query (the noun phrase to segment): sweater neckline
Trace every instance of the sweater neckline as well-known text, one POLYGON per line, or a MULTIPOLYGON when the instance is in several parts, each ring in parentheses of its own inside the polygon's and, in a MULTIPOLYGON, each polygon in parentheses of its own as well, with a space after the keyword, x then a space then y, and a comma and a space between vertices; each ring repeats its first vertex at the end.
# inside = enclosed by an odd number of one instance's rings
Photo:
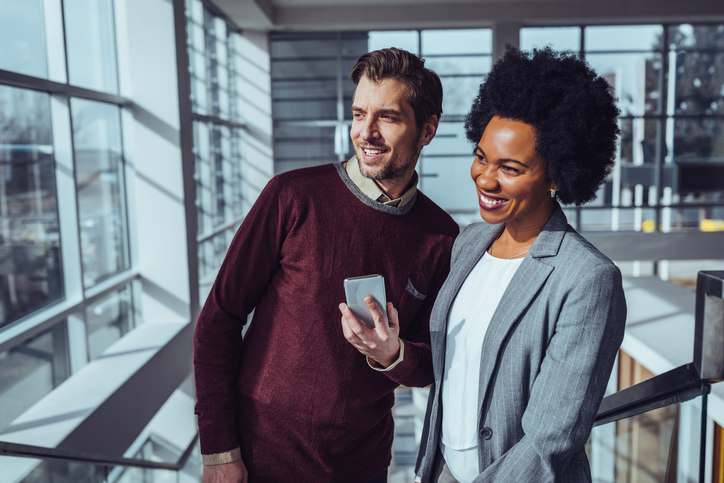
POLYGON ((353 195, 366 205, 376 210, 386 213, 396 215, 403 215, 409 212, 415 204, 419 193, 419 189, 413 197, 411 201, 401 207, 394 206, 385 204, 372 199, 365 195, 359 188, 350 178, 345 169, 342 163, 333 163, 342 181, 353 195))

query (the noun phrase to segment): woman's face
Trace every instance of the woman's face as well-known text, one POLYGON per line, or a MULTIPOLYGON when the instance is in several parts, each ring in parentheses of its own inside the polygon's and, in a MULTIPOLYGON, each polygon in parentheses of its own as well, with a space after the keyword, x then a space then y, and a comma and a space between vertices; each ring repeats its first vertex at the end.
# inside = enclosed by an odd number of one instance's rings
POLYGON ((550 190, 555 188, 555 184, 548 178, 544 159, 536 152, 534 128, 529 124, 520 121, 494 116, 488 124, 475 150, 475 156, 471 168, 471 174, 477 190, 481 216, 488 224, 506 223, 507 228, 531 226, 540 230, 550 216, 555 206, 555 201, 550 195, 550 190))

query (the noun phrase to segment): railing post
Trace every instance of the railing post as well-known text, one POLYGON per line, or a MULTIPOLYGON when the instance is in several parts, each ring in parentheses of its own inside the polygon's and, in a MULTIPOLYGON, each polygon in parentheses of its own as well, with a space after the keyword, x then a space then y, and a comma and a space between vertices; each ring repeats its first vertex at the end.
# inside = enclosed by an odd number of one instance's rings
POLYGON ((701 422, 700 457, 699 466, 699 482, 705 482, 706 464, 706 454, 707 440, 706 436, 708 423, 707 410, 708 395, 710 391, 710 383, 707 382, 702 385, 702 399, 701 422))

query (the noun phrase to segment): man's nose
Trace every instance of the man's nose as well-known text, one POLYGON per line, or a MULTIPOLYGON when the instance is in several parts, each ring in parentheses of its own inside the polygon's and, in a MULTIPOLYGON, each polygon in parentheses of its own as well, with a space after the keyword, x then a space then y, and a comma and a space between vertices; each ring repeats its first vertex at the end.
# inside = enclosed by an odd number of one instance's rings
POLYGON ((365 120, 360 132, 361 137, 364 139, 376 139, 380 137, 380 134, 378 124, 376 120, 372 118, 369 118, 365 120))

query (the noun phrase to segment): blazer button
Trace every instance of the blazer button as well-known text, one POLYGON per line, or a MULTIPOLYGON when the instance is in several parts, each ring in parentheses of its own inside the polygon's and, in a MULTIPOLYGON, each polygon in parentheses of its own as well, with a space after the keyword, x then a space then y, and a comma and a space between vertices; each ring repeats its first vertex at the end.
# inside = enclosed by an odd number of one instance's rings
POLYGON ((482 427, 480 430, 480 435, 483 439, 488 440, 492 438, 493 432, 491 428, 489 427, 482 427))

